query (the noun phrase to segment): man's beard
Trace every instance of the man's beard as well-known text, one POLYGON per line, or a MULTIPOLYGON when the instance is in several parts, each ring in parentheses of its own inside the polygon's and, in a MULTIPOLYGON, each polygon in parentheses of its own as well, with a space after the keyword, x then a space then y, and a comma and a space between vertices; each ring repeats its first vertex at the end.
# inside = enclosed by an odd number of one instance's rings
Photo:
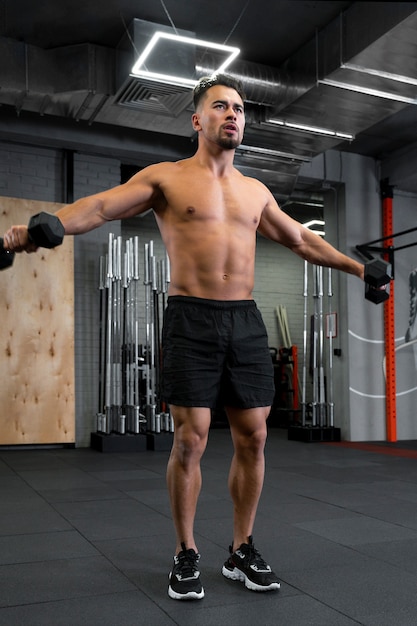
POLYGON ((218 138, 217 142, 220 147, 226 150, 230 150, 235 149, 239 146, 241 142, 239 137, 218 137, 218 138))

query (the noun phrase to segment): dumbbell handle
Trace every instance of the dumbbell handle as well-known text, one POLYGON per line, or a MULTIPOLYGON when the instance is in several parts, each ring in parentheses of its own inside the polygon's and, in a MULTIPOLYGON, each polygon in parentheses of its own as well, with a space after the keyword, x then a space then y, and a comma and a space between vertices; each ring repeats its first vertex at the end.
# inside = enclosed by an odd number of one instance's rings
POLYGON ((15 253, 4 248, 4 242, 3 238, 0 238, 0 270, 6 269, 12 265, 13 265, 15 253))

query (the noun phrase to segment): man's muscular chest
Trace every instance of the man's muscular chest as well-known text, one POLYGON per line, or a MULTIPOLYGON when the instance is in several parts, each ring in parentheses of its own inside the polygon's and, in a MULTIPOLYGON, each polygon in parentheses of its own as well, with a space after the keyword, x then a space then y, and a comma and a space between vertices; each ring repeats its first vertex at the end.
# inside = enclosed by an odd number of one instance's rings
POLYGON ((262 201, 258 194, 252 189, 250 184, 242 177, 233 177, 226 179, 217 178, 210 176, 183 175, 176 177, 175 181, 169 181, 163 190, 167 205, 166 210, 171 214, 171 218, 179 221, 220 222, 246 225, 256 229, 259 222, 262 210, 262 201))

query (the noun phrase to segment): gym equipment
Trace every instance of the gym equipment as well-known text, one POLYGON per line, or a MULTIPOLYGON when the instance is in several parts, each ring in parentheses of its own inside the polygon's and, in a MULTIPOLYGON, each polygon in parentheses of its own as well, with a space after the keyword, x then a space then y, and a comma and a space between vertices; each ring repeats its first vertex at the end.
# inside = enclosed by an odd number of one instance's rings
POLYGON ((301 402, 302 406, 302 426, 305 427, 306 425, 307 408, 306 397, 307 369, 307 345, 308 329, 307 325, 308 315, 308 262, 304 260, 304 270, 303 293, 304 302, 303 321, 303 352, 302 385, 302 398, 301 402))
POLYGON ((13 265, 15 254, 14 252, 4 249, 4 245, 3 238, 0 238, 0 270, 4 270, 13 265))
MULTIPOLYGON (((65 234, 65 230, 63 225, 57 216, 44 212, 40 212, 30 218, 28 226, 28 234, 29 240, 37 246, 50 249, 62 244, 63 239, 65 234)), ((14 260, 14 253, 4 249, 4 241, 0 237, 0 270, 6 269, 12 265, 14 260)))
POLYGON ((356 248, 368 261, 373 259, 372 253, 376 252, 383 256, 391 264, 390 298, 383 298, 380 293, 375 294, 372 290, 368 290, 368 298, 378 304, 384 300, 384 342, 386 365, 385 403, 386 413, 386 431, 387 441, 394 443, 397 439, 397 414, 396 357, 396 336, 394 290, 395 292, 394 277, 395 279, 394 261, 395 253, 417 245, 416 241, 399 246, 394 245, 394 240, 398 238, 417 231, 417 226, 394 234, 392 231, 393 227, 393 205, 394 187, 388 183, 390 179, 386 178, 380 181, 380 186, 382 205, 382 237, 378 239, 356 246, 356 248))
POLYGON ((365 298, 373 303, 378 304, 385 301, 389 298, 389 286, 392 276, 392 271, 391 264, 381 259, 372 259, 365 263, 364 282, 365 280, 365 298))
POLYGON ((325 278, 323 267, 311 265, 312 279, 313 311, 309 324, 308 317, 309 306, 308 302, 309 290, 309 263, 305 260, 303 290, 304 306, 303 351, 301 409, 301 418, 300 422, 295 421, 288 429, 288 439, 309 442, 332 441, 340 441, 341 435, 340 428, 334 428, 333 358, 333 339, 336 335, 336 314, 332 309, 332 301, 333 293, 331 269, 327 268, 327 296, 328 300, 327 315, 324 314, 325 278), (312 402, 308 402, 307 395, 307 374, 309 368, 312 386, 311 393, 312 402), (310 342, 307 338, 310 325, 310 342), (308 356, 308 344, 311 348, 308 356))
POLYGON ((391 265, 381 259, 372 259, 365 264, 365 282, 371 286, 376 288, 380 288, 390 282, 392 276, 391 265))
POLYGON ((162 324, 161 313, 163 314, 165 303, 165 296, 168 290, 169 277, 168 258, 157 261, 154 252, 154 247, 152 239, 144 248, 145 260, 145 274, 144 278, 145 292, 146 357, 145 364, 146 392, 145 413, 148 432, 159 434, 164 431, 173 433, 173 424, 172 417, 160 398, 161 354, 162 340, 161 336, 162 324), (163 305, 162 312, 160 305, 161 298, 163 305))
POLYGON ((397 233, 390 234, 381 238, 363 244, 359 244, 355 247, 361 255, 366 259, 364 281, 365 279, 365 298, 377 304, 388 300, 390 295, 389 284, 395 278, 394 263, 394 253, 407 248, 417 245, 417 241, 400 246, 390 245, 394 239, 417 231, 416 227, 408 229, 397 233), (385 255, 388 261, 374 258, 372 252, 376 252, 385 255), (376 244, 382 244, 382 246, 376 244))
POLYGON ((323 318, 323 297, 324 293, 323 286, 323 267, 313 265, 313 290, 314 306, 313 329, 313 391, 312 414, 312 425, 323 427, 325 423, 326 414, 325 397, 324 363, 323 359, 324 355, 323 318))
MULTIPOLYGON (((94 447, 122 450, 123 446, 119 437, 113 447, 107 442, 97 441, 97 435, 118 435, 125 439, 130 450, 139 449, 129 435, 161 436, 164 432, 171 434, 174 430, 172 417, 160 397, 161 347, 161 328, 170 278, 168 257, 157 261, 152 240, 143 246, 143 283, 140 282, 139 267, 139 237, 128 239, 123 245, 122 238, 109 234, 108 253, 100 258, 99 288, 100 296, 100 342, 99 409, 97 415, 97 433, 93 433, 95 441, 94 447)), ((153 449, 163 444, 154 440, 147 445, 153 449)))
POLYGON ((98 429, 108 434, 113 431, 124 433, 125 427, 125 417, 122 413, 121 388, 121 335, 122 331, 121 298, 121 283, 122 279, 121 256, 121 237, 116 238, 110 232, 108 243, 108 252, 106 260, 106 297, 107 305, 106 309, 107 317, 105 331, 103 326, 103 335, 105 358, 105 370, 102 374, 102 378, 104 397, 104 406, 98 416, 98 429))
POLYGON ((332 269, 328 267, 328 312, 326 320, 327 324, 327 328, 326 335, 328 339, 328 403, 327 402, 328 410, 328 423, 330 427, 334 427, 334 395, 333 372, 333 339, 336 335, 336 326, 335 322, 336 316, 332 309, 332 299, 333 295, 332 284, 332 269))
POLYGON ((50 249, 62 244, 65 233, 64 226, 56 215, 50 214, 45 212, 41 212, 31 217, 28 226, 28 235, 30 240, 39 247, 49 248, 50 249))
POLYGON ((144 265, 145 271, 144 275, 145 295, 145 317, 146 339, 146 351, 145 368, 146 390, 145 415, 147 423, 147 429, 152 432, 158 432, 156 421, 156 401, 155 378, 155 345, 154 322, 154 302, 152 296, 153 289, 156 278, 153 274, 155 267, 155 261, 153 253, 153 240, 144 246, 144 265))
POLYGON ((97 431, 108 434, 115 432, 122 434, 129 432, 139 433, 140 427, 139 405, 135 403, 138 397, 137 384, 133 384, 136 365, 139 361, 138 352, 138 341, 136 336, 136 349, 130 344, 135 337, 134 329, 137 324, 136 314, 132 304, 137 298, 132 296, 139 277, 138 267, 133 258, 134 250, 138 248, 138 242, 126 241, 126 251, 122 255, 122 238, 109 233, 107 256, 100 258, 100 368, 99 391, 99 411, 97 415, 97 431))
POLYGON ((298 400, 298 352, 296 344, 288 347, 281 346, 279 349, 272 347, 269 348, 273 365, 274 372, 275 394, 269 418, 271 424, 286 425, 293 422, 299 411, 298 400))

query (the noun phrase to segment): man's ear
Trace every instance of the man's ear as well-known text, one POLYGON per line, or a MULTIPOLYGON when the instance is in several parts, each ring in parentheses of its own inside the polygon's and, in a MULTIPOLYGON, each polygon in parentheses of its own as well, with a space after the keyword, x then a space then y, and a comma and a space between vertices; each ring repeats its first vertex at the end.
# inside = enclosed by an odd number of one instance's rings
POLYGON ((198 113, 194 113, 191 118, 192 124, 194 130, 197 131, 201 130, 199 115, 198 113))

